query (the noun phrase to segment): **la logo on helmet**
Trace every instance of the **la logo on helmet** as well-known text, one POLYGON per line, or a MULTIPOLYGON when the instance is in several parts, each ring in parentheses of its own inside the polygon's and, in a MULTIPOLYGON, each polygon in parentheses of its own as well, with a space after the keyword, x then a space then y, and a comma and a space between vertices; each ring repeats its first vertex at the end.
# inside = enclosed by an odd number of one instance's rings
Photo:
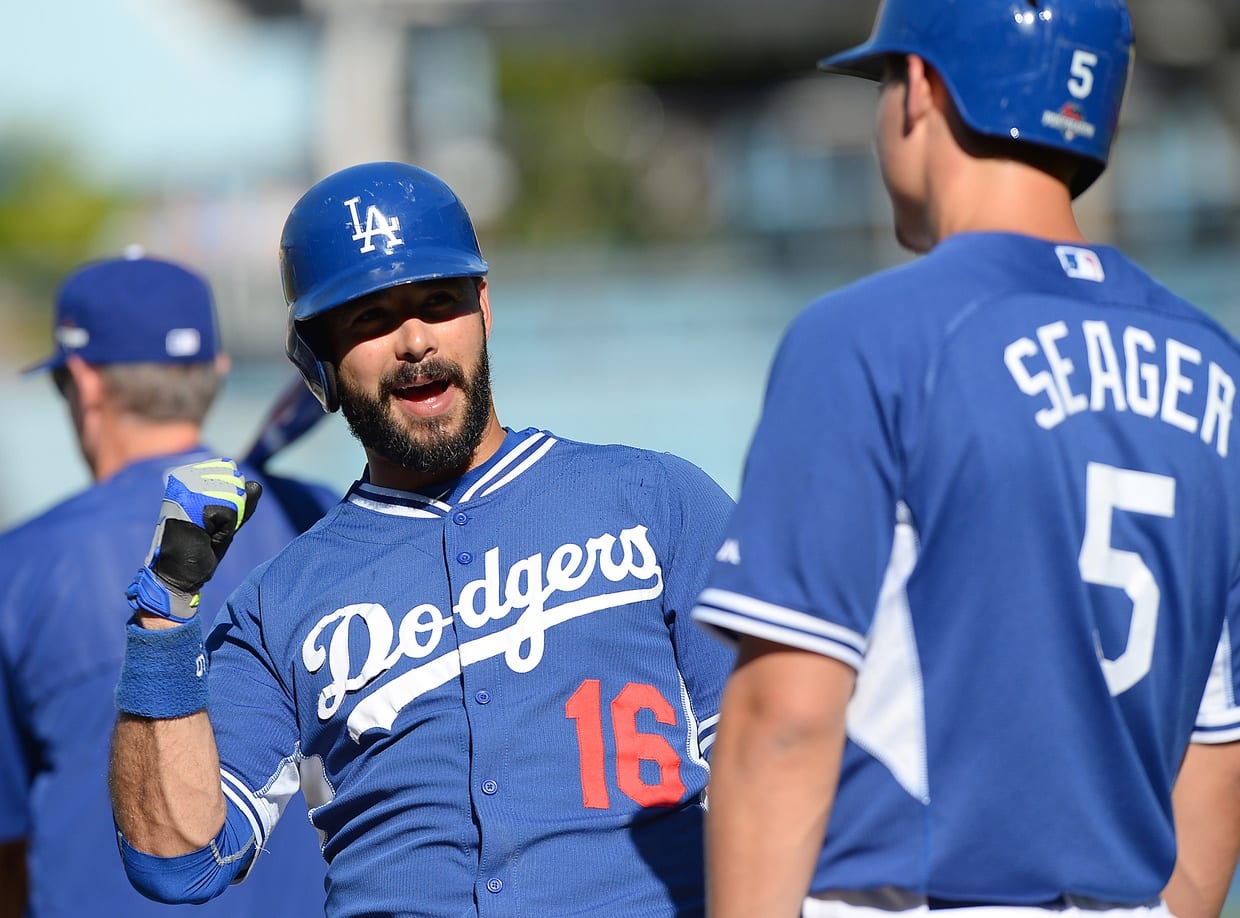
POLYGON ((377 206, 372 205, 367 208, 365 229, 362 225, 358 210, 359 196, 344 202, 350 211, 354 230, 353 241, 365 241, 359 250, 360 254, 375 251, 376 247, 373 241, 375 235, 387 236, 387 249, 405 244, 397 234, 400 227, 399 217, 388 218, 377 206))

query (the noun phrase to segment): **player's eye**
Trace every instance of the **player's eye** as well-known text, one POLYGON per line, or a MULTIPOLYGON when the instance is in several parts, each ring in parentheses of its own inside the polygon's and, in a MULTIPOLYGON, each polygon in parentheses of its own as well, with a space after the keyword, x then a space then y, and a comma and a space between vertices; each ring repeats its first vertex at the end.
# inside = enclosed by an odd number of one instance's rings
POLYGON ((418 312, 425 318, 429 320, 440 320, 450 318, 460 314, 465 307, 461 296, 458 292, 453 290, 444 289, 433 291, 419 303, 418 312))
POLYGON ((396 322, 395 311, 390 305, 382 301, 377 301, 358 308, 344 319, 347 328, 367 330, 385 326, 396 322))
POLYGON ((382 320, 385 315, 385 311, 375 307, 370 307, 359 312, 354 315, 351 320, 352 324, 362 325, 375 323, 382 320))
POLYGON ((442 310, 455 308, 459 301, 459 298, 445 291, 440 291, 430 296, 425 303, 425 307, 431 310, 442 310))

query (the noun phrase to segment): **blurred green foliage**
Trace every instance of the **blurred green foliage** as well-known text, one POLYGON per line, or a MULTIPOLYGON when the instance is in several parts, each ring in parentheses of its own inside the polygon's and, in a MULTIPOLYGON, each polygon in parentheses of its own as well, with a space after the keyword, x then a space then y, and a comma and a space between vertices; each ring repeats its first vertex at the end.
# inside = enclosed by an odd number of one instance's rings
POLYGON ((4 307, 20 310, 48 301, 65 272, 90 254, 104 226, 126 207, 121 196, 92 187, 64 152, 35 142, 6 141, 0 148, 0 274, 4 307))
POLYGON ((594 91, 618 78, 618 61, 585 49, 519 46, 499 50, 498 65, 501 102, 505 114, 504 141, 513 154, 522 177, 520 198, 497 228, 497 235, 510 235, 534 246, 568 238, 580 242, 626 241, 643 236, 633 185, 636 178, 634 171, 594 148, 585 129, 584 112, 594 91))
POLYGON ((644 31, 639 34, 610 34, 590 43, 530 39, 498 42, 495 48, 500 101, 504 113, 503 144, 514 158, 521 177, 520 196, 493 233, 534 245, 565 241, 575 244, 636 244, 701 238, 721 229, 711 217, 709 162, 692 159, 696 145, 739 111, 752 111, 765 95, 794 76, 812 73, 815 56, 810 48, 724 46, 700 36, 644 31), (680 206, 672 206, 663 196, 670 183, 680 206))

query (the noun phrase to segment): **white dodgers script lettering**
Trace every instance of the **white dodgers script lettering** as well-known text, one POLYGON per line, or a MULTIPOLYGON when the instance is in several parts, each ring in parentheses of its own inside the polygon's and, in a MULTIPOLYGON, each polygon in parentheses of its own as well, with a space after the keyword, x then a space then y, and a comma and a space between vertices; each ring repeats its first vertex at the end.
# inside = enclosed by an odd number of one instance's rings
MULTIPOLYGON (((584 546, 570 543, 556 547, 545 561, 542 552, 513 562, 501 576, 500 548, 492 548, 484 554, 483 576, 463 586, 454 609, 460 624, 476 630, 520 612, 511 625, 471 640, 461 640, 455 652, 445 653, 398 676, 360 700, 348 717, 348 730, 355 741, 368 729, 390 729, 397 714, 416 698, 460 674, 462 667, 501 655, 513 672, 530 672, 542 661, 547 630, 574 618, 658 597, 663 591, 662 571, 643 525, 623 529, 618 536, 606 534, 588 539, 584 546), (620 588, 576 597, 596 572, 620 588)), ((325 667, 331 680, 318 696, 317 713, 323 721, 335 715, 348 693, 359 691, 405 658, 424 661, 438 648, 443 632, 453 624, 451 616, 427 602, 408 610, 397 627, 386 609, 378 603, 360 603, 345 606, 317 621, 302 644, 302 661, 312 675, 325 667), (354 653, 362 655, 360 666, 355 665, 354 653)))

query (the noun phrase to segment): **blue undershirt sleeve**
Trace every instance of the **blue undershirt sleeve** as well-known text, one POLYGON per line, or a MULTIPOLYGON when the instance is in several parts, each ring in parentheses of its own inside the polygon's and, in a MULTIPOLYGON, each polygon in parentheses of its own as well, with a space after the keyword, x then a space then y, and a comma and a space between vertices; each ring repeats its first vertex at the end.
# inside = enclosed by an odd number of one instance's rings
POLYGON ((122 861, 131 885, 146 897, 165 904, 191 903, 202 904, 224 892, 229 885, 242 879, 255 854, 255 843, 249 822, 241 811, 230 800, 224 826, 214 840, 199 850, 175 857, 160 857, 142 852, 135 848, 117 831, 117 837, 122 861))

